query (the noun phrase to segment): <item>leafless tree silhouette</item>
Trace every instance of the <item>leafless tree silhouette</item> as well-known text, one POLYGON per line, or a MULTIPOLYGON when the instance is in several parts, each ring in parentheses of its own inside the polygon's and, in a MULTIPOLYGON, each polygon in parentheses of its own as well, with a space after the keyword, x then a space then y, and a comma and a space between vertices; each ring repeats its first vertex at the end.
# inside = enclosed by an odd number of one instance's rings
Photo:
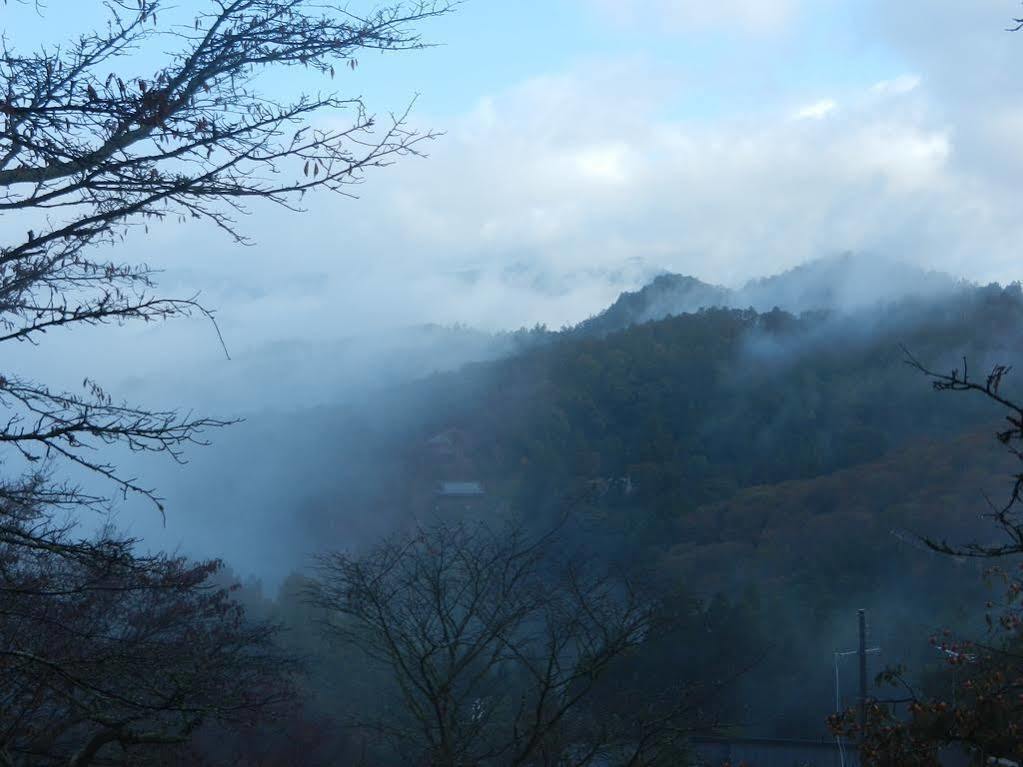
POLYGON ((362 557, 336 553, 322 558, 319 580, 310 588, 309 599, 327 615, 325 631, 389 670, 401 702, 380 718, 356 722, 361 728, 377 732, 398 751, 404 763, 449 767, 477 764, 510 765, 663 765, 700 719, 703 700, 692 690, 673 690, 662 698, 648 694, 606 717, 593 703, 593 693, 614 663, 639 647, 654 627, 654 605, 636 592, 626 578, 595 574, 559 557, 556 535, 534 538, 517 528, 492 530, 482 525, 442 523, 387 540, 362 557))
MULTIPOLYGON (((368 51, 401 51, 424 46, 415 25, 450 10, 450 4, 435 0, 386 6, 361 17, 344 5, 312 0, 215 0, 187 26, 160 26, 161 0, 108 0, 106 28, 35 52, 18 51, 8 34, 0 40, 0 216, 10 241, 0 245, 0 342, 37 342, 45 332, 64 327, 130 321, 154 321, 197 313, 213 318, 194 296, 167 299, 154 293, 154 269, 137 259, 122 262, 102 258, 97 246, 121 243, 128 231, 162 218, 211 220, 236 242, 246 242, 234 219, 252 199, 295 209, 305 192, 321 189, 348 196, 368 170, 416 153, 433 134, 415 132, 406 125, 407 110, 381 122, 369 114, 360 98, 335 95, 302 95, 280 104, 256 90, 261 72, 297 66, 333 78, 339 69, 356 69, 359 55, 368 51), (171 48, 158 70, 135 72, 134 55, 158 44, 171 48), (342 127, 313 127, 308 120, 320 113, 349 116, 342 127)), ((159 503, 156 493, 97 457, 93 447, 120 442, 133 450, 163 452, 180 459, 182 449, 225 421, 117 403, 92 381, 85 381, 82 393, 61 393, 9 371, 0 371, 0 442, 31 463, 59 457, 107 477, 123 491, 140 493, 159 503)))
MULTIPOLYGON (((417 25, 450 10, 452 4, 435 0, 387 5, 362 15, 329 0, 204 0, 204 10, 184 25, 164 20, 173 10, 159 0, 108 0, 94 4, 106 23, 71 40, 29 51, 19 49, 15 29, 5 24, 0 47, 0 343, 36 343, 59 329, 199 315, 215 320, 196 295, 168 298, 157 293, 154 269, 135 255, 117 261, 104 255, 104 246, 120 246, 132 230, 142 235, 153 221, 202 219, 214 223, 236 244, 248 242, 235 221, 252 200, 297 210, 304 193, 318 189, 348 196, 369 170, 418 153, 432 134, 409 129, 406 110, 377 121, 356 96, 294 94, 289 102, 262 95, 258 78, 269 70, 297 68, 331 79, 357 67, 361 53, 421 48, 417 25), (156 61, 156 68, 139 71, 140 61, 156 61)), ((226 591, 210 585, 221 565, 138 553, 136 542, 107 529, 89 538, 76 529, 82 509, 106 507, 116 493, 138 493, 162 507, 157 491, 119 469, 106 450, 114 446, 184 459, 184 450, 226 420, 120 402, 88 378, 79 391, 63 392, 6 365, 0 374, 0 764, 158 763, 166 749, 185 748, 199 729, 219 724, 244 723, 290 700, 293 663, 273 650, 274 627, 248 621, 226 591), (62 472, 61 463, 99 474, 115 490, 86 493, 62 472)))

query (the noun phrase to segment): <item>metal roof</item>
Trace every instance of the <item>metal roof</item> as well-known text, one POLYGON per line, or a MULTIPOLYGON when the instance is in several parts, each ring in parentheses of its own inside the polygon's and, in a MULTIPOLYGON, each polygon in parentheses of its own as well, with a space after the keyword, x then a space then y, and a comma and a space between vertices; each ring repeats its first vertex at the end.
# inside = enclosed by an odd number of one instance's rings
POLYGON ((442 481, 437 483, 437 487, 436 491, 438 495, 449 496, 480 496, 485 494, 482 484, 474 481, 442 481))

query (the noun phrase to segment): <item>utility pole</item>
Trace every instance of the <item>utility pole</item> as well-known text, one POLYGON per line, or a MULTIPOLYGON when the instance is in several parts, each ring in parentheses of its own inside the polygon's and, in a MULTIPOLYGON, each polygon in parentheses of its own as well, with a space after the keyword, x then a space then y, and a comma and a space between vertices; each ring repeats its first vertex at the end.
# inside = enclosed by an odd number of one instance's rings
MULTIPOLYGON (((858 646, 856 650, 834 651, 835 696, 835 707, 836 713, 840 713, 842 708, 842 697, 840 691, 840 661, 844 658, 855 655, 859 662, 858 721, 861 728, 861 732, 865 734, 867 701, 867 670, 866 655, 873 653, 880 653, 880 647, 866 647, 866 609, 858 609, 859 639, 858 646)), ((841 764, 845 765, 845 757, 841 737, 836 736, 841 764)))
POLYGON ((867 657, 866 634, 866 609, 858 609, 859 637, 858 651, 859 669, 859 722, 861 729, 861 738, 865 735, 867 722, 867 657))

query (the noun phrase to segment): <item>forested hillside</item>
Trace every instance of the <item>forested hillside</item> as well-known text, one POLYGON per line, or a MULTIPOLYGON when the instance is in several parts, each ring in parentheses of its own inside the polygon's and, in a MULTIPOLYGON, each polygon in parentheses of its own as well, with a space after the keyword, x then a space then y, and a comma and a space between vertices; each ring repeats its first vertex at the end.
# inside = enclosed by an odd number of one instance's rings
POLYGON ((1017 354, 1023 308, 1018 287, 967 289, 942 300, 909 299, 848 314, 817 312, 795 316, 778 309, 764 314, 749 310, 710 309, 643 324, 598 339, 568 336, 518 356, 436 377, 409 393, 431 403, 421 437, 453 427, 471 435, 473 464, 482 479, 498 483, 519 508, 535 513, 556 498, 576 495, 577 483, 601 478, 630 477, 631 493, 610 503, 608 512, 637 536, 660 540, 661 526, 704 504, 728 498, 740 488, 820 475, 878 459, 907 441, 925 438, 946 439, 983 422, 990 412, 979 403, 942 404, 905 362, 905 348, 937 368, 954 367, 964 355, 979 369, 1017 354))
POLYGON ((519 355, 442 374, 382 395, 387 404, 316 416, 325 442, 318 460, 329 462, 351 450, 357 434, 359 462, 336 474, 337 484, 310 491, 295 512, 325 541, 361 535, 347 520, 384 519, 397 526, 468 516, 495 524, 518 518, 539 530, 564 521, 573 545, 589 558, 622 563, 647 578, 686 617, 676 629, 647 646, 637 674, 670 667, 705 682, 748 668, 729 688, 724 707, 737 732, 798 737, 824 735, 822 711, 834 700, 832 652, 852 646, 856 607, 870 608, 884 664, 910 662, 926 667, 938 661, 925 639, 931 629, 975 620, 970 608, 986 599, 979 566, 952 562, 926 550, 917 535, 977 540, 993 534, 981 519, 985 493, 995 498, 1009 489, 1009 465, 992 436, 1000 415, 980 400, 944 399, 906 361, 906 349, 938 369, 1018 359, 1023 326, 1023 296, 1016 287, 963 288, 942 298, 909 298, 852 312, 760 313, 751 310, 709 309, 636 325, 607 335, 551 334, 519 355), (480 484, 481 496, 453 502, 437 495, 437 483, 480 484), (703 643, 708 631, 729 639, 703 643), (778 696, 779 687, 801 692, 778 696))

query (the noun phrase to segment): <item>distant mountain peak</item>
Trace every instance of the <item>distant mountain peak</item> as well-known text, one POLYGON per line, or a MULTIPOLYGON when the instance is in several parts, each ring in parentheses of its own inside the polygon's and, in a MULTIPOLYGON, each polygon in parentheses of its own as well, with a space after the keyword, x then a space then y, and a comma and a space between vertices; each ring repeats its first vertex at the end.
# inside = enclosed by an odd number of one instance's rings
POLYGON ((575 330, 582 333, 601 335, 635 325, 679 314, 695 312, 703 308, 730 304, 730 291, 726 288, 704 282, 692 276, 663 272, 637 291, 623 292, 613 304, 601 313, 579 324, 575 330))
POLYGON ((734 293, 735 306, 750 306, 760 311, 778 307, 795 314, 815 310, 847 311, 911 297, 932 297, 953 292, 964 283, 947 274, 926 269, 903 260, 871 254, 847 252, 810 261, 773 276, 751 280, 734 293))
POLYGON ((794 314, 817 310, 849 311, 912 297, 938 297, 964 287, 966 283, 947 274, 928 270, 905 261, 876 255, 848 252, 803 263, 776 275, 754 279, 735 290, 705 282, 693 276, 665 272, 637 291, 623 292, 613 304, 601 313, 579 324, 575 330, 583 334, 602 335, 634 325, 713 307, 750 308, 763 312, 779 308, 794 314))

